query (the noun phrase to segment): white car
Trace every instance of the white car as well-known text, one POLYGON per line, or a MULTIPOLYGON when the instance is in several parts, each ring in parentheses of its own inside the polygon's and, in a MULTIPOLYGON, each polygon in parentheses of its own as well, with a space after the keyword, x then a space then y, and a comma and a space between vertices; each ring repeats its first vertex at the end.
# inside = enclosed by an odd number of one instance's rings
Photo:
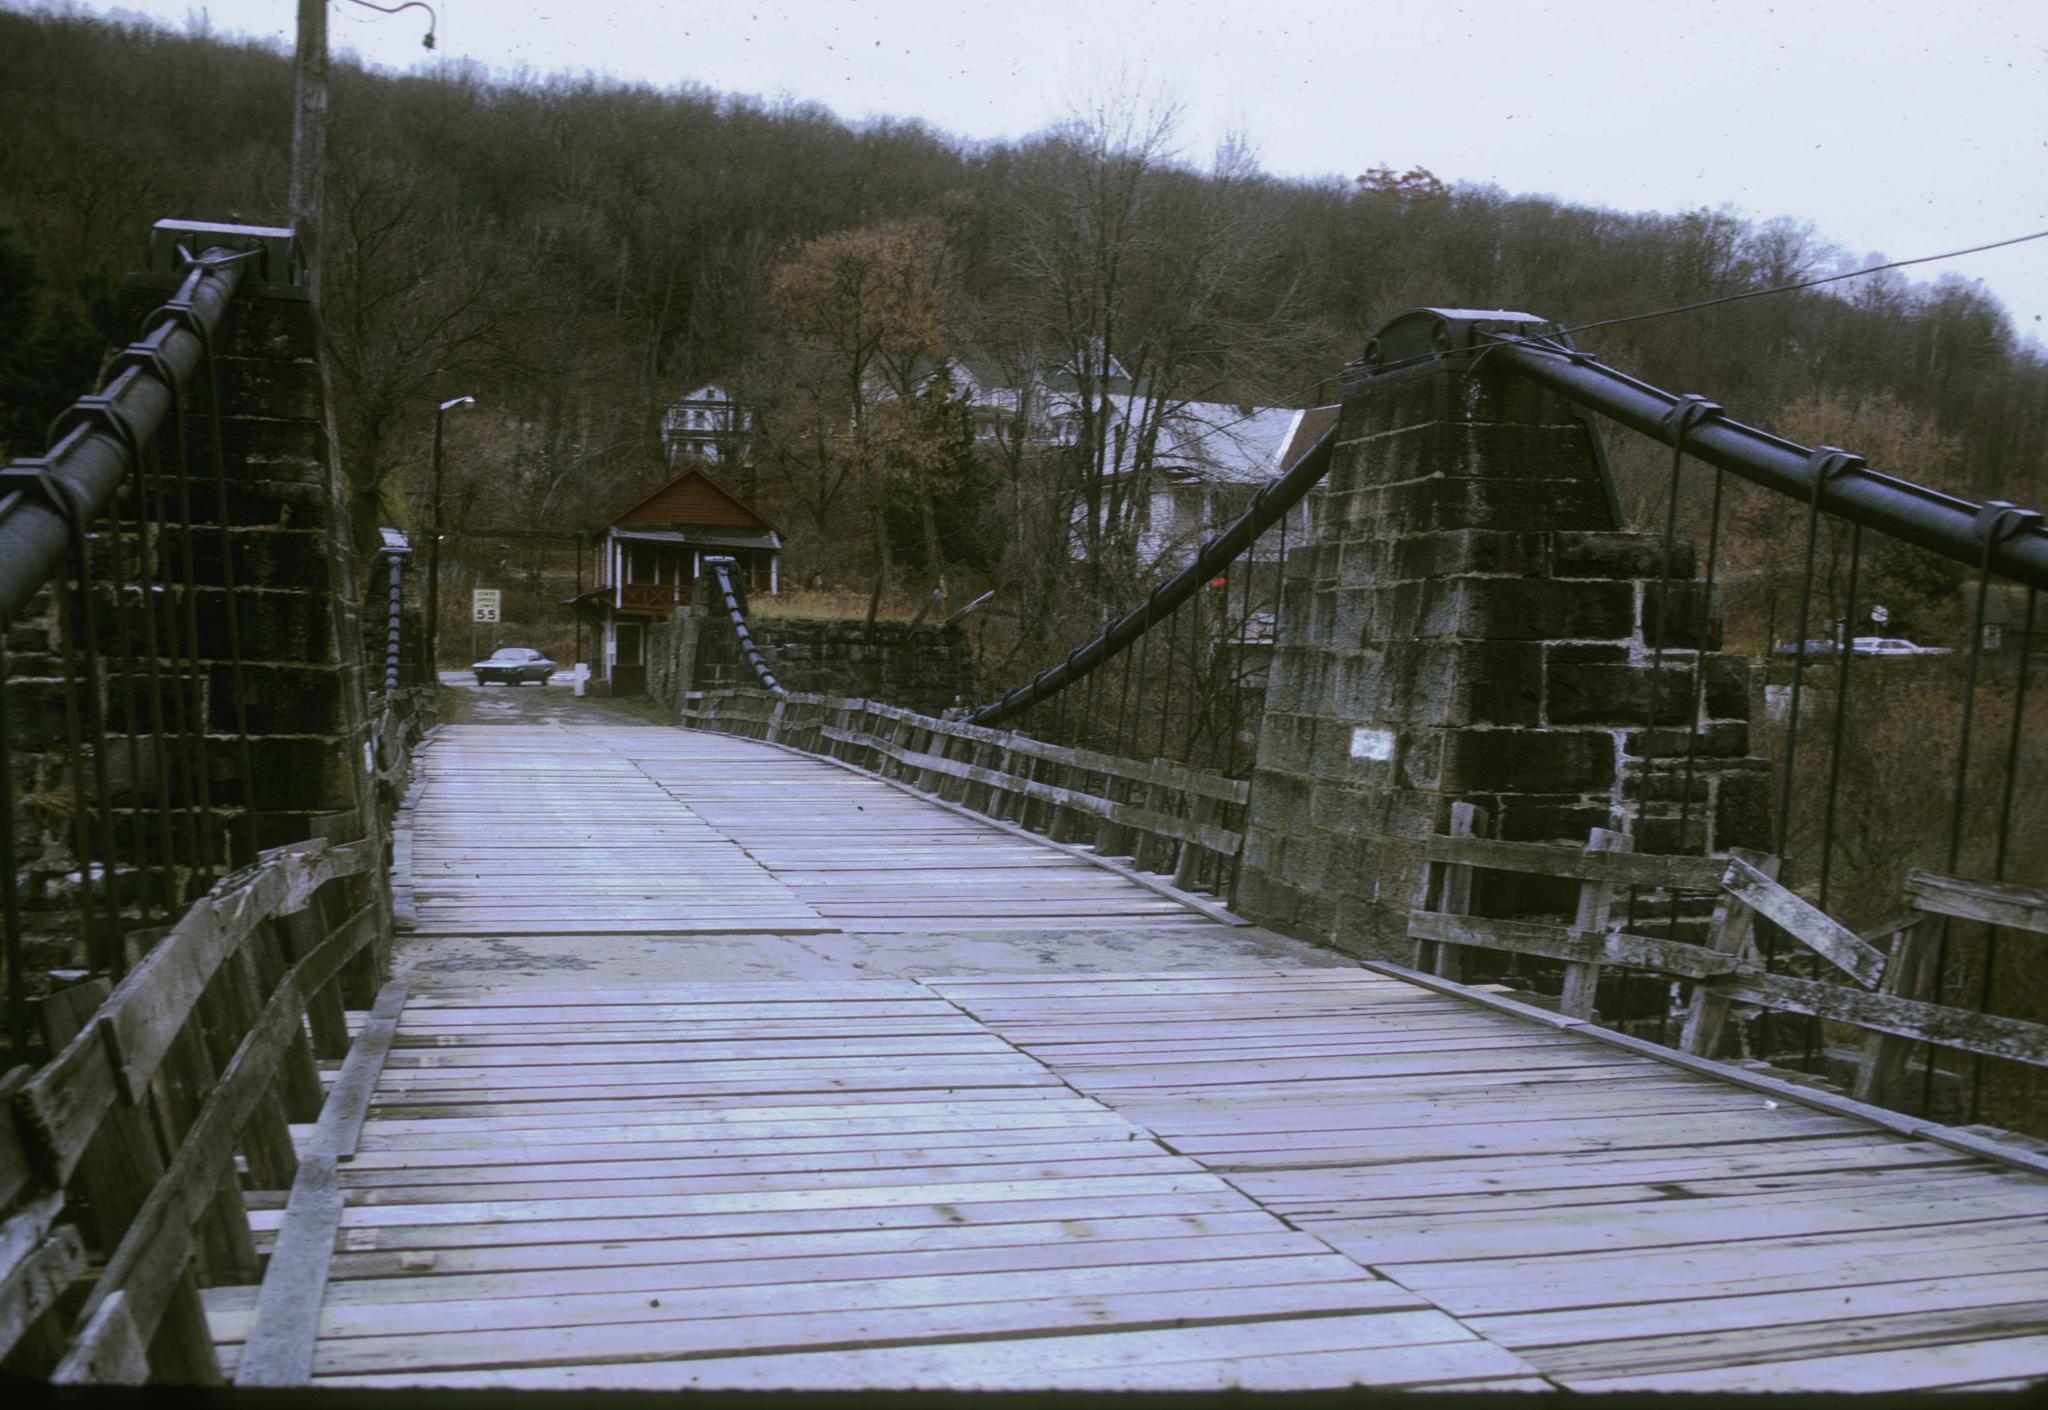
POLYGON ((1854 654, 1861 656, 1938 656, 1952 654, 1953 648, 1921 645, 1905 639, 1870 637, 1858 637, 1853 640, 1854 654))

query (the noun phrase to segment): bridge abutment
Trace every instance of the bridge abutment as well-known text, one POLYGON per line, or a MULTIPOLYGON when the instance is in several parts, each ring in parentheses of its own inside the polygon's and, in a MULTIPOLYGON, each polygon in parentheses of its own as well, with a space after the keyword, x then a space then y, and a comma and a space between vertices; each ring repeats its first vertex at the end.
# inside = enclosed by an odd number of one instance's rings
MULTIPOLYGON (((125 296, 131 320, 154 322, 185 281, 175 246, 264 249, 206 340, 208 355, 180 387, 161 428, 92 530, 93 579, 88 592, 43 590, 7 631, 13 851, 29 940, 25 967, 38 985, 49 971, 96 965, 74 916, 82 898, 77 812, 107 813, 111 826, 86 828, 95 907, 123 930, 138 930, 171 896, 188 898, 224 869, 252 861, 257 851, 314 838, 354 841, 381 828, 373 802, 357 566, 315 310, 293 278, 288 232, 182 225, 154 241, 152 269, 131 276, 125 296), (88 678, 75 655, 89 602, 100 678, 88 678), (167 800, 172 823, 156 822, 167 800)), ((357 911, 383 882, 362 878, 335 885, 320 904, 357 911)))
MULTIPOLYGON (((1747 756, 1748 663, 1719 655, 1717 613, 1694 574, 1691 545, 1675 543, 1667 587, 1662 536, 1622 531, 1591 429, 1575 407, 1524 379, 1478 366, 1357 384, 1344 406, 1332 469, 1313 499, 1314 538, 1289 552, 1236 907, 1252 920, 1367 956, 1408 960, 1407 922, 1423 888, 1425 838, 1446 831, 1453 802, 1484 807, 1491 836, 1583 844, 1592 826, 1626 830, 1637 850, 1667 852, 1768 845, 1765 764, 1747 756), (1683 777, 1689 723, 1697 729, 1691 785, 1683 777)), ((1570 908, 1569 889, 1534 879, 1518 893, 1508 883, 1489 892, 1487 909, 1502 914, 1570 908)))

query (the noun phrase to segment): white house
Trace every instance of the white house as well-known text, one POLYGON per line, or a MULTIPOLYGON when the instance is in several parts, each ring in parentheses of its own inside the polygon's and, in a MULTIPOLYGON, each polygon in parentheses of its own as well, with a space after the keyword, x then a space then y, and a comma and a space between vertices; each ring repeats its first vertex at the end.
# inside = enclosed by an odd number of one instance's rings
POLYGON ((662 429, 663 443, 668 462, 672 466, 679 457, 691 456, 712 464, 744 458, 753 425, 751 414, 719 383, 707 383, 671 403, 664 414, 662 429))

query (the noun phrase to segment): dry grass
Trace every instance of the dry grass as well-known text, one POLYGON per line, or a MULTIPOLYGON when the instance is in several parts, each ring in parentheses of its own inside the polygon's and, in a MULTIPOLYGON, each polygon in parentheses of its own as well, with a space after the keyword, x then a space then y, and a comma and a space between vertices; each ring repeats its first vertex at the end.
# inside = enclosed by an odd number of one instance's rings
MULTIPOLYGON (((864 620, 868 611, 869 593, 849 589, 813 589, 791 588, 774 597, 758 595, 749 603, 755 616, 834 620, 864 620)), ((877 620, 907 622, 913 618, 929 596, 928 592, 908 593, 897 590, 884 591, 877 613, 877 620)))

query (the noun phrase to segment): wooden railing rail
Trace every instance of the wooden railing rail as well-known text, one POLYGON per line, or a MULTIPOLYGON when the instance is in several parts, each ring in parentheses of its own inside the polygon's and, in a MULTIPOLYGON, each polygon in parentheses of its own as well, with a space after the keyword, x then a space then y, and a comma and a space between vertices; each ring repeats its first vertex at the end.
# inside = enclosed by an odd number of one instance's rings
MULTIPOLYGON (((1730 1004, 1741 1004, 1838 1021, 1868 1034, 1853 1093, 1859 1101, 1880 1101, 1896 1083, 1910 1045, 1920 1043, 2037 1066, 2048 1066, 2048 1025, 1934 1002, 1933 958, 1938 928, 1948 917, 1980 921, 2035 936, 2048 936, 2048 891, 1914 871, 1905 884, 1907 912, 1866 935, 1858 935, 1777 881, 1779 859, 1737 849, 1727 858, 1662 857, 1616 850, 1616 835, 1596 828, 1585 850, 1457 835, 1430 838, 1425 888, 1407 931, 1417 943, 1416 967, 1459 979, 1466 951, 1478 949, 1563 960, 1568 968, 1561 1012, 1589 1020, 1598 965, 1624 964, 1693 982, 1680 1048, 1710 1058, 1719 1047, 1730 1004), (1470 915, 1470 872, 1493 870, 1581 880, 1580 916, 1569 926, 1470 915), (1604 896, 1619 885, 1711 894, 1716 906, 1705 944, 1628 933, 1610 926, 1604 896), (1752 937, 1759 917, 1835 971, 1825 979, 1770 972, 1752 937)), ((1462 804, 1453 832, 1467 832, 1485 816, 1462 804)))
POLYGON ((317 840, 265 852, 255 865, 224 877, 167 931, 128 936, 141 955, 117 987, 97 978, 60 991, 43 1004, 43 1023, 54 1057, 39 1069, 17 1068, 3 1079, 8 1115, 0 1127, 0 1206, 8 1211, 0 1241, 0 1352, 6 1369, 58 1381, 219 1383, 221 1375, 196 1289, 203 1284, 255 1282, 258 1267, 242 1189, 289 1190, 298 1165, 288 1124, 314 1120, 323 1104, 319 1060, 341 1058, 348 1046, 345 1004, 369 1005, 388 924, 372 886, 347 882, 383 866, 376 841, 336 844, 317 840))
POLYGON ((779 696, 752 688, 688 693, 679 712, 687 725, 771 742, 837 760, 929 796, 1065 843, 1089 846, 1104 857, 1128 857, 1139 870, 1168 876, 1182 889, 1228 893, 1241 855, 1248 782, 1163 759, 1143 761, 1050 744, 1013 732, 938 719, 877 701, 800 693, 779 696))

